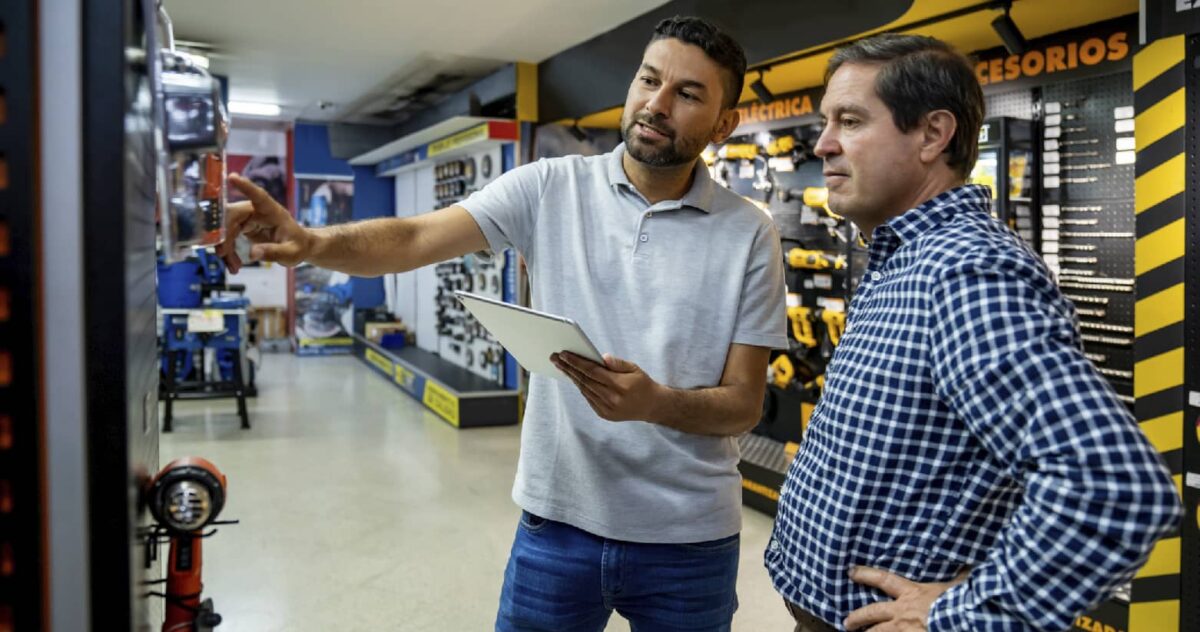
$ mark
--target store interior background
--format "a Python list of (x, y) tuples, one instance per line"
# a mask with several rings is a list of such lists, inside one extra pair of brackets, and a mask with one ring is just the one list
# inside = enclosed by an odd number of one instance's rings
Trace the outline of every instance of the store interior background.
[[(1184, 192), (1183, 179), (1152, 174), (1158, 193), (1140, 185), (1168, 143), (1184, 144), (1183, 120), (1194, 137), (1193, 74), (1163, 46), (1141, 55), (1138, 0), (1014, 0), (1008, 13), (1023, 42), (1004, 41), (994, 24), (1006, 3), (971, 0), (857, 0), (835, 4), (771, 0), (605, 0), (578, 2), (465, 0), (455, 4), (295, 1), (165, 0), (178, 47), (220, 81), (231, 117), (226, 166), (264, 186), (307, 226), (416, 214), (453, 204), (512, 168), (542, 158), (607, 152), (619, 142), (620, 104), (655, 23), (669, 15), (699, 15), (720, 22), (745, 46), (751, 67), (739, 105), (743, 122), (731, 139), (703, 156), (714, 177), (776, 218), (787, 259), (789, 350), (773, 352), (762, 422), (742, 442), (745, 516), (735, 631), (785, 630), (793, 624), (761, 564), (783, 475), (804, 434), (867, 256), (855, 228), (827, 209), (816, 143), (823, 72), (835, 44), (884, 30), (906, 30), (944, 39), (973, 58), (989, 108), (973, 181), (994, 187), (998, 215), (1044, 257), (1079, 310), (1087, 353), (1134, 413), (1176, 474), (1190, 517), (1128, 588), (1075, 623), (1078, 631), (1200, 632), (1200, 498), (1181, 479), (1200, 459), (1200, 428), (1184, 421), (1183, 221), (1161, 209)], [(165, 606), (145, 586), (164, 577), (167, 547), (146, 547), (149, 514), (124, 500), (151, 474), (177, 457), (204, 456), (228, 476), (228, 497), (216, 535), (204, 541), (204, 596), (213, 599), (225, 631), (490, 630), (519, 513), (510, 497), (520, 440), (519, 414), (526, 377), (513, 359), (455, 303), (452, 291), (466, 289), (512, 303), (529, 304), (522, 261), (511, 251), (491, 261), (471, 256), (404, 274), (361, 279), (308, 266), (253, 265), (230, 275), (211, 259), (150, 262), (152, 245), (138, 219), (120, 215), (131, 196), (95, 166), (122, 162), (120, 137), (89, 132), (104, 124), (76, 94), (83, 111), (82, 197), (110, 201), (111, 214), (89, 214), (80, 231), (124, 224), (125, 240), (78, 243), (81, 260), (124, 261), (74, 280), (87, 305), (82, 321), (122, 335), (83, 334), (84, 359), (63, 364), (76, 373), (84, 432), (71, 449), (50, 448), (64, 427), (48, 412), (46, 471), (83, 454), (70, 474), (45, 484), (52, 491), (81, 482), (83, 499), (52, 501), (46, 515), (78, 515), (79, 528), (45, 532), (49, 563), (22, 591), (44, 582), (56, 629), (158, 629)], [(139, 0), (109, 16), (100, 1), (83, 0), (75, 13), (48, 10), (42, 0), (40, 42), (8, 34), (8, 49), (36, 45), (49, 63), (48, 32), (83, 32), (80, 50), (101, 59), (137, 39)], [(215, 309), (227, 337), (191, 332), (190, 311)], [(60, 580), (72, 557), (90, 560), (77, 579)], [(1163, 296), (1177, 292), (1180, 318), (1163, 315)], [(83, 65), (83, 95), (106, 84)], [(149, 267), (157, 268), (157, 309), (149, 309)], [(98, 357), (123, 357), (127, 371), (107, 372)], [(0, 10), (0, 25), (20, 23), (11, 6)], [(1188, 301), (1188, 324), (1200, 321), (1199, 299)], [(44, 209), (62, 195), (42, 184)], [(18, 562), (38, 560), (35, 547), (18, 551)], [(14, 122), (24, 112), (8, 87)], [(148, 177), (126, 165), (123, 182)], [(628, 630), (615, 613), (608, 630)], [(74, 90), (47, 79), (44, 90)], [(0, 106), (6, 79), (0, 52)]]

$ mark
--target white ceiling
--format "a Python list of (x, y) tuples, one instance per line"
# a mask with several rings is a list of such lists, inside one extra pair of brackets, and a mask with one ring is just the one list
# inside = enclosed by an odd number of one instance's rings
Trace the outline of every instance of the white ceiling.
[[(211, 70), (230, 77), (230, 100), (277, 103), (283, 107), (285, 119), (335, 120), (351, 107), (425, 65), (438, 64), (486, 71), (514, 61), (539, 62), (663, 4), (668, 0), (345, 0), (336, 4), (329, 0), (164, 0), (178, 38), (212, 45)], [(336, 106), (322, 111), (316, 102), (330, 101)]]

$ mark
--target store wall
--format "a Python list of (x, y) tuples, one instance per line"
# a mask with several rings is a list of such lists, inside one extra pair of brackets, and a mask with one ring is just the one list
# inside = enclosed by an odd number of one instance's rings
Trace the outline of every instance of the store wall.
[[(354, 192), (352, 219), (358, 221), (391, 215), (395, 205), (394, 190), (390, 178), (377, 177), (373, 166), (353, 167), (354, 181)], [(353, 305), (356, 310), (369, 309), (383, 305), (385, 301), (384, 277), (366, 278), (354, 277), (353, 282)]]
[(297, 123), (294, 128), (294, 170), (296, 175), (353, 176), (353, 170), (348, 161), (333, 157), (330, 148), (328, 127), (323, 124)]
[[(229, 284), (243, 284), (246, 288), (246, 296), (254, 307), (287, 307), (289, 290), (287, 268), (279, 265), (264, 264), (259, 266), (249, 266), (228, 277)], [(232, 156), (237, 155), (255, 157), (273, 156), (282, 158), (284, 166), (288, 163), (287, 132), (282, 127), (276, 129), (239, 126), (236, 118), (227, 143), (227, 153)]]
[[(393, 285), (394, 289), (388, 309), (402, 321), (415, 328), (418, 322), (416, 307), (416, 273), (404, 273), (402, 274), (388, 275), (388, 279)], [(416, 189), (415, 185), (417, 174), (414, 170), (397, 175), (394, 179), (395, 216), (400, 217), (410, 217), (416, 213)]]
[[(297, 123), (294, 129), (294, 143), (295, 151), (294, 170), (298, 178), (307, 175), (336, 176), (351, 176), (354, 180), (354, 193), (351, 219), (355, 221), (391, 215), (395, 204), (391, 178), (376, 178), (373, 167), (352, 167), (347, 160), (334, 157), (332, 153), (328, 126), (321, 124)], [(385, 301), (384, 278), (352, 277), (354, 309), (368, 309), (383, 305)]]

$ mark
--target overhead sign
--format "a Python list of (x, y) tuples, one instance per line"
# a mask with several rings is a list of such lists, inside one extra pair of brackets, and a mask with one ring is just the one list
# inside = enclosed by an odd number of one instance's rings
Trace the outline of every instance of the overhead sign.
[(440, 155), (461, 147), (488, 139), (489, 129), (489, 123), (483, 123), (475, 127), (435, 142), (431, 143), (428, 147), (427, 156), (431, 158)]
[(1115, 22), (1109, 22), (1032, 41), (1027, 51), (1020, 55), (1009, 54), (1003, 47), (975, 54), (975, 73), (981, 85), (986, 87), (1001, 84), (1035, 80), (1040, 83), (1064, 81), (1078, 78), (1082, 75), (1113, 71), (1119, 69), (1114, 65), (1131, 63), (1134, 42), (1132, 21), (1123, 19)]
[(1142, 0), (1140, 16), (1141, 37), (1140, 42), (1145, 44), (1161, 38), (1177, 35), (1186, 35), (1200, 33), (1200, 0)]
[(812, 122), (811, 117), (817, 114), (824, 88), (817, 88), (777, 96), (767, 104), (757, 101), (739, 106), (740, 121), (739, 126), (733, 134), (737, 135)]

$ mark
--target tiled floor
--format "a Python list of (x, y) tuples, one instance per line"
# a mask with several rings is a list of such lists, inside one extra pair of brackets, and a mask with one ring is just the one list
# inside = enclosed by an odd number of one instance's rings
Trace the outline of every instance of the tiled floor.
[[(205, 542), (205, 590), (225, 619), (220, 632), (314, 632), (374, 630), (433, 631), (490, 631), (518, 510), (509, 497), (519, 449), (519, 428), (455, 430), (353, 358), (303, 358), (269, 353), (259, 374), (260, 396), (251, 405), (252, 430), (239, 430), (233, 400), (183, 403), (177, 407), (176, 431), (161, 438), (162, 461), (195, 454), (214, 461), (229, 478), (228, 502), (222, 517), (242, 520)], [(746, 509), (736, 631), (791, 630), (789, 619), (763, 570), (760, 557), (771, 527), (770, 517)], [(629, 630), (627, 623), (615, 614), (608, 630)]]

